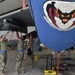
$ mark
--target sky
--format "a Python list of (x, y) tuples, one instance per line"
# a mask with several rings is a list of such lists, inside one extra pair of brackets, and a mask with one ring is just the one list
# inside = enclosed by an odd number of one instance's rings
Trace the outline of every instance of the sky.
[[(28, 33), (35, 30), (35, 27), (28, 27)], [(5, 34), (7, 31), (0, 31), (0, 36)], [(14, 31), (12, 39), (17, 39), (16, 36), (15, 32)], [(6, 38), (9, 38), (11, 33), (11, 31), (7, 36)], [(19, 32), (19, 34), (20, 34), (20, 33)], [(23, 35), (24, 35), (24, 34), (23, 33)]]

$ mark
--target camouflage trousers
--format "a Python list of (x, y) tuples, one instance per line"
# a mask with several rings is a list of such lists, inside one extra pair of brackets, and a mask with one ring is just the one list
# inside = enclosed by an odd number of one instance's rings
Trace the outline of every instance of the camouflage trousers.
[(16, 61), (15, 70), (19, 70), (23, 65), (24, 52), (18, 52), (17, 55)]
[(33, 68), (35, 64), (35, 58), (33, 53), (32, 55), (27, 56), (31, 59), (30, 63), (30, 66)]
[(7, 58), (7, 52), (3, 53), (0, 53), (0, 70), (4, 70), (5, 66), (6, 66)]

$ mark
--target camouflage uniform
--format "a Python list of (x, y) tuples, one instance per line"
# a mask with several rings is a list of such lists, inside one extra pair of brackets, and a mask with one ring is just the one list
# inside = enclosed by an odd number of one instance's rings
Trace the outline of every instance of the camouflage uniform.
[(33, 67), (34, 67), (34, 56), (33, 52), (34, 54), (33, 45), (33, 38), (32, 40), (30, 39), (28, 43), (28, 46), (32, 45), (31, 46), (31, 48), (30, 48), (32, 52), (31, 53), (30, 55), (27, 56), (31, 59), (30, 65)]
[(15, 70), (18, 71), (22, 66), (22, 64), (24, 56), (24, 44), (23, 40), (19, 40), (21, 41), (18, 41), (18, 51), (16, 61)]
[(1, 41), (1, 45), (0, 56), (0, 70), (4, 70), (7, 60), (7, 41), (3, 41), (2, 43)]

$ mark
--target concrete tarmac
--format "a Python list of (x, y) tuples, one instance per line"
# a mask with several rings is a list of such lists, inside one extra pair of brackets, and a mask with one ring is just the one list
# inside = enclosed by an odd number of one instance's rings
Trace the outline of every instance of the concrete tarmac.
[[(44, 75), (44, 69), (46, 65), (46, 60), (47, 54), (50, 54), (51, 52), (51, 50), (50, 50), (46, 48), (45, 49), (44, 48), (42, 52), (35, 52), (35, 55), (37, 55), (39, 59), (37, 59), (39, 60), (35, 62), (35, 67), (34, 68), (30, 67), (30, 59), (26, 60), (24, 60), (24, 67), (25, 73), (23, 74), (18, 74), (21, 75)], [(68, 69), (64, 71), (58, 71), (60, 72), (59, 75), (75, 75), (75, 50), (71, 50), (71, 51), (70, 55), (71, 53), (70, 58), (74, 59), (73, 60), (69, 60), (65, 59), (67, 60), (63, 59), (68, 57), (68, 51), (65, 51), (65, 52), (61, 54), (60, 64), (63, 64), (61, 66), (65, 67)], [(14, 67), (15, 69), (15, 64), (17, 52), (17, 50), (8, 50), (8, 57), (7, 64), (5, 68), (5, 71), (6, 75), (14, 75), (14, 70), (15, 72)], [(57, 52), (56, 54), (56, 58), (57, 60)], [(55, 60), (55, 65), (57, 61)]]

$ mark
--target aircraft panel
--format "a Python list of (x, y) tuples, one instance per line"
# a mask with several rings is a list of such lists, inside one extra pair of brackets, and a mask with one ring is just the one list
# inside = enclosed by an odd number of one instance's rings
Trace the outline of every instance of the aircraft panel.
[(22, 0), (4, 0), (4, 1), (0, 3), (0, 14), (3, 14), (8, 12), (22, 7)]

